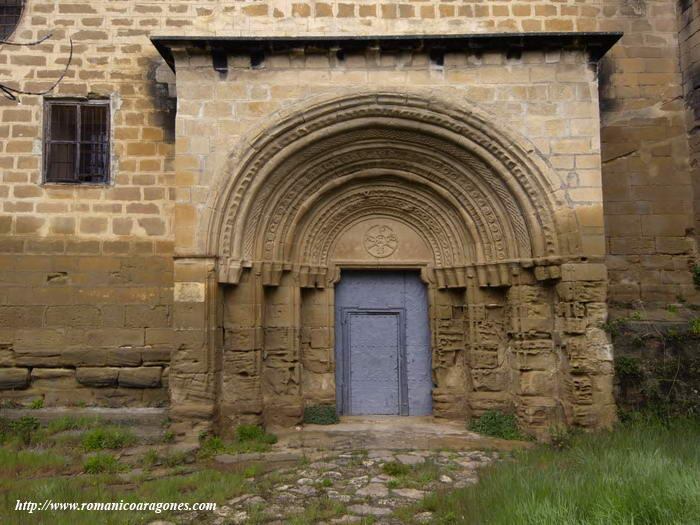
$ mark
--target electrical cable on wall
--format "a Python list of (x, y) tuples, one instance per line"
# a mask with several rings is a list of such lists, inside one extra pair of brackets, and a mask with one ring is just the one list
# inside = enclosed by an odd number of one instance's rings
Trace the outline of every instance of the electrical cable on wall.
[[(40, 96), (45, 95), (53, 91), (65, 77), (71, 65), (73, 56), (73, 43), (72, 38), (69, 38), (70, 46), (69, 56), (65, 68), (59, 77), (49, 89), (38, 92), (23, 90), (11, 87), (4, 83), (0, 82), (0, 89), (6, 98), (13, 101), (18, 101), (17, 95), (31, 95)], [(0, 45), (21, 46), (32, 46), (39, 45), (53, 36), (53, 32), (38, 40), (30, 42), (13, 42), (2, 40), (0, 40)]]

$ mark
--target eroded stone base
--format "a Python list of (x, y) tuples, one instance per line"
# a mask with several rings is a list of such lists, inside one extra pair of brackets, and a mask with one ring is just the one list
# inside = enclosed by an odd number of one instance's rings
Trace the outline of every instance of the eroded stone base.
[(63, 254), (3, 255), (0, 259), (4, 271), (0, 273), (1, 300), (0, 305), (0, 401), (8, 405), (30, 405), (50, 407), (73, 406), (134, 407), (164, 406), (168, 404), (169, 366), (175, 343), (172, 328), (172, 258), (168, 256), (104, 255), (81, 255), (77, 252)]

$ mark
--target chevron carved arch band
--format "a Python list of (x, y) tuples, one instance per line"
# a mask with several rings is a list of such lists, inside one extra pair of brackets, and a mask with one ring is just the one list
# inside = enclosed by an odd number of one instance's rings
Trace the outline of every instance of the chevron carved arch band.
[(301, 287), (322, 287), (333, 281), (337, 266), (359, 262), (356, 248), (344, 248), (348, 235), (373, 266), (405, 264), (411, 247), (417, 247), (411, 263), (420, 263), (438, 287), (463, 287), (469, 277), (476, 277), (480, 286), (508, 286), (514, 268), (538, 266), (541, 278), (556, 278), (560, 260), (575, 254), (570, 211), (557, 192), (560, 186), (556, 175), (530, 143), (494, 123), (493, 119), (468, 103), (439, 100), (429, 95), (379, 91), (332, 98), (289, 109), (252, 137), (230, 157), (217, 195), (208, 235), (209, 251), (219, 256), (219, 281), (236, 283), (244, 267), (260, 267), (265, 285), (276, 285), (284, 272), (297, 272)]

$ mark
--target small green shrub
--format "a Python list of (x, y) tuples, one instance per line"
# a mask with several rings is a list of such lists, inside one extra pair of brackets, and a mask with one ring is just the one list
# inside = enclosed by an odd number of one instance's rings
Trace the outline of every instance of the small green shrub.
[(694, 336), (699, 336), (700, 334), (700, 318), (695, 318), (690, 321), (689, 322), (689, 332)]
[(497, 410), (487, 411), (470, 425), (470, 430), (481, 434), (504, 439), (516, 440), (525, 439), (519, 430), (516, 417), (511, 414), (506, 414)]
[(236, 441), (243, 443), (244, 442), (255, 442), (260, 443), (273, 444), (277, 442), (277, 437), (272, 434), (266, 433), (262, 427), (255, 425), (239, 425), (235, 431)]
[(149, 469), (156, 465), (160, 462), (160, 458), (155, 450), (149, 449), (144, 455), (141, 462), (144, 468)]
[(601, 324), (601, 328), (605, 331), (612, 336), (619, 335), (622, 331), (627, 325), (627, 321), (624, 317), (619, 319), (609, 319)]
[(211, 457), (217, 454), (225, 452), (226, 448), (226, 444), (224, 442), (220, 437), (216, 436), (209, 436), (201, 440), (199, 454), (203, 457)]
[(273, 434), (267, 433), (262, 427), (255, 425), (240, 425), (235, 430), (235, 436), (233, 440), (229, 442), (224, 441), (221, 437), (204, 435), (200, 436), (200, 444), (199, 457), (203, 459), (209, 458), (218, 454), (235, 454), (257, 452), (266, 452), (270, 450), (272, 444), (277, 443), (277, 437)]
[(187, 456), (184, 452), (173, 452), (175, 453), (168, 454), (162, 457), (162, 463), (166, 466), (172, 468), (183, 464), (186, 462)]
[(245, 478), (254, 478), (262, 474), (264, 470), (263, 469), (262, 465), (258, 464), (253, 464), (245, 468), (242, 473)]
[(173, 443), (175, 440), (175, 433), (171, 430), (167, 430), (163, 435), (163, 442), (166, 443)]
[(31, 402), (31, 403), (29, 407), (31, 409), (39, 409), (43, 408), (44, 404), (44, 402), (43, 398), (38, 398)]
[(337, 424), (339, 421), (335, 405), (317, 405), (305, 407), (303, 422), (307, 424), (311, 424), (328, 425)]
[(392, 476), (403, 476), (408, 475), (411, 470), (409, 466), (402, 463), (395, 461), (390, 462), (386, 463), (382, 466), (382, 471), (386, 474)]
[(549, 430), (550, 446), (557, 450), (563, 450), (568, 449), (571, 445), (576, 432), (563, 425), (551, 426)]
[(693, 278), (694, 285), (700, 287), (700, 265), (694, 265), (692, 270)]
[(12, 420), (4, 418), (0, 418), (0, 443), (4, 443), (9, 440), (16, 439), (26, 446), (31, 444), (40, 426), (38, 420), (33, 417), (25, 416), (15, 420)]
[(633, 357), (625, 356), (620, 356), (615, 358), (614, 366), (616, 375), (621, 382), (625, 384), (632, 384), (638, 382), (642, 377), (642, 369), (639, 360)]
[(82, 441), (83, 448), (88, 451), (107, 449), (119, 449), (131, 445), (136, 442), (136, 438), (130, 431), (116, 427), (105, 427), (103, 428), (97, 428), (84, 434)]
[(86, 459), (83, 465), (84, 472), (89, 474), (112, 473), (118, 472), (122, 467), (117, 459), (111, 454), (98, 453)]

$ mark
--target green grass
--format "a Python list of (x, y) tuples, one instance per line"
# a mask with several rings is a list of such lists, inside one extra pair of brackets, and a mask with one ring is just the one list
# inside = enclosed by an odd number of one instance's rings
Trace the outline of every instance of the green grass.
[[(108, 449), (117, 449), (132, 444), (136, 437), (126, 428), (115, 426), (101, 426), (98, 420), (91, 418), (59, 418), (42, 427), (35, 418), (28, 417), (16, 420), (0, 419), (0, 523), (24, 524), (49, 523), (60, 525), (91, 525), (98, 522), (110, 525), (134, 525), (177, 516), (177, 511), (171, 514), (142, 512), (99, 512), (65, 512), (30, 514), (13, 510), (17, 500), (43, 501), (47, 499), (62, 502), (106, 502), (123, 500), (127, 502), (215, 502), (221, 506), (230, 498), (253, 491), (254, 482), (245, 479), (243, 473), (211, 471), (203, 464), (195, 474), (187, 472), (178, 467), (185, 459), (184, 454), (176, 453), (159, 455), (154, 449), (145, 453), (141, 465), (147, 468), (157, 463), (167, 467), (173, 467), (173, 476), (149, 481), (142, 479), (128, 483), (117, 475), (132, 468), (120, 462)], [(264, 433), (244, 429), (240, 434), (241, 438), (269, 442), (277, 439)], [(85, 457), (85, 450), (96, 451)]]
[(0, 444), (15, 442), (25, 446), (31, 444), (34, 440), (36, 434), (40, 427), (39, 421), (35, 418), (26, 416), (15, 420), (12, 420), (4, 418), (0, 418)]
[(56, 433), (74, 430), (83, 430), (97, 427), (101, 424), (99, 418), (85, 417), (78, 417), (78, 418), (67, 416), (59, 418), (50, 421), (46, 426), (46, 432), (51, 435)]
[(336, 409), (336, 405), (315, 405), (311, 406), (305, 407), (304, 411), (303, 422), (307, 424), (312, 424), (327, 425), (336, 424), (340, 421)]
[(199, 453), (199, 458), (208, 458), (218, 454), (234, 454), (258, 452), (268, 452), (273, 444), (277, 442), (277, 436), (267, 433), (263, 428), (255, 425), (239, 425), (235, 431), (235, 438), (231, 441), (227, 441), (217, 436), (209, 436), (202, 441)]
[(104, 453), (98, 453), (87, 458), (83, 465), (84, 472), (90, 474), (113, 473), (118, 472), (124, 468), (113, 455)]
[(62, 470), (70, 465), (70, 460), (68, 457), (51, 452), (42, 450), (15, 450), (9, 447), (0, 447), (0, 464), (4, 476), (10, 477), (14, 475), (21, 476), (31, 476), (41, 474), (51, 474)]
[[(435, 512), (434, 523), (554, 525), (661, 524), (665, 525), (698, 523), (700, 509), (700, 421), (676, 420), (666, 424), (654, 420), (642, 419), (621, 425), (611, 432), (573, 435), (567, 448), (560, 450), (544, 445), (516, 454), (515, 461), (502, 462), (481, 472), (480, 484), (450, 493), (433, 494), (414, 508), (414, 512), (425, 510)], [(410, 513), (402, 512), (401, 518), (410, 522)]]
[(525, 439), (518, 427), (516, 417), (511, 414), (506, 414), (496, 410), (491, 410), (486, 412), (473, 422), (469, 428), (471, 431), (486, 435), (504, 439), (515, 440)]
[[(33, 445), (51, 446), (60, 445), (75, 445), (81, 438), (76, 435), (60, 434), (64, 432), (83, 430), (98, 427), (101, 423), (99, 419), (85, 417), (75, 418), (66, 416), (51, 421), (43, 427), (36, 418), (26, 416), (15, 420), (0, 418), (0, 444), (13, 445), (19, 447)], [(108, 432), (114, 432), (112, 428), (108, 427)]]
[(322, 497), (312, 501), (305, 506), (304, 512), (286, 519), (286, 523), (290, 525), (305, 525), (322, 522), (326, 522), (331, 519), (340, 517), (346, 513), (346, 505), (338, 501), (326, 497)]
[(273, 444), (277, 442), (277, 438), (275, 435), (267, 433), (262, 427), (255, 425), (240, 425), (235, 429), (236, 441), (243, 443), (250, 443)]
[(397, 461), (392, 461), (386, 463), (382, 465), (382, 471), (386, 474), (392, 476), (403, 476), (408, 474), (411, 470), (409, 466), (404, 464)]
[(91, 451), (107, 449), (120, 449), (131, 445), (136, 442), (136, 438), (130, 430), (118, 427), (100, 427), (87, 432), (82, 436), (82, 446), (87, 451)]
[(440, 474), (440, 468), (433, 460), (426, 460), (425, 462), (415, 465), (407, 465), (394, 461), (386, 463), (382, 466), (382, 472), (395, 478), (388, 482), (388, 488), (408, 488), (425, 489), (425, 485), (438, 479)]
[(250, 486), (240, 474), (210, 470), (203, 470), (196, 473), (143, 482), (137, 485), (125, 484), (111, 474), (101, 474), (31, 479), (7, 478), (4, 469), (0, 470), (0, 522), (22, 525), (35, 525), (39, 523), (50, 523), (54, 525), (92, 525), (96, 523), (108, 525), (132, 525), (148, 523), (154, 520), (165, 520), (170, 516), (178, 516), (177, 512), (171, 514), (163, 513), (159, 514), (144, 512), (62, 512), (35, 514), (31, 515), (13, 510), (17, 500), (43, 501), (47, 499), (63, 502), (107, 502), (111, 501), (140, 502), (216, 502), (221, 506), (229, 499), (250, 491)]

